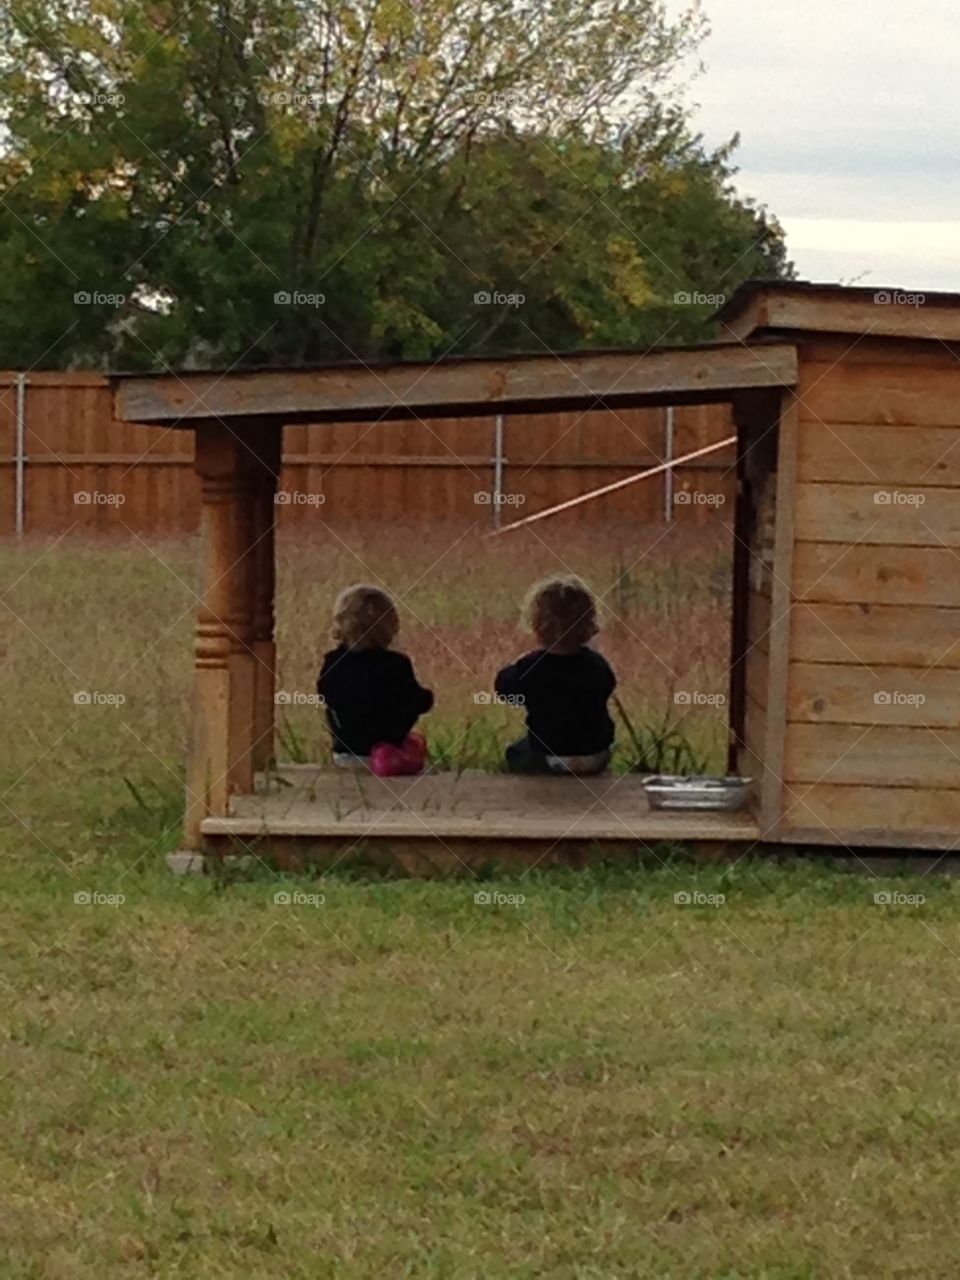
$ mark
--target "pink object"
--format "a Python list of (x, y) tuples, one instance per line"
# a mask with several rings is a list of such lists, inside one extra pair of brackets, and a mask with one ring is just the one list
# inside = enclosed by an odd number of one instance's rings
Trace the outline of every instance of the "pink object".
[(369, 768), (376, 776), (384, 777), (414, 775), (421, 772), (426, 761), (426, 741), (420, 733), (411, 733), (400, 747), (387, 743), (379, 743), (372, 748), (369, 757)]

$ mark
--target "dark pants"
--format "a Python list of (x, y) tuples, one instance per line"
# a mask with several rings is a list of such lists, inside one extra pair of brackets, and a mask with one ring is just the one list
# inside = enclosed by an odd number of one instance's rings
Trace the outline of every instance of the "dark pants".
[[(555, 776), (564, 772), (562, 769), (549, 767), (547, 754), (525, 737), (507, 746), (505, 755), (508, 772), (528, 774), (549, 774)], [(609, 762), (610, 751), (608, 750), (578, 757), (565, 757), (569, 761), (577, 760), (579, 765), (572, 765), (569, 771), (588, 775), (603, 772)]]
[(506, 748), (505, 757), (508, 771), (516, 773), (550, 773), (551, 771), (547, 764), (546, 754), (529, 742), (528, 736), (523, 738), (511, 744)]

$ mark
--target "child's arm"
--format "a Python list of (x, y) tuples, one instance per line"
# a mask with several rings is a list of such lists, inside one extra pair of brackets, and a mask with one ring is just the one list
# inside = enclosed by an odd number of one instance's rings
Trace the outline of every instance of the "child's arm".
[(601, 679), (604, 691), (604, 697), (607, 698), (611, 697), (617, 686), (617, 681), (616, 676), (612, 668), (603, 655), (598, 654), (601, 666)]
[(497, 695), (503, 697), (517, 697), (521, 692), (520, 685), (521, 681), (520, 662), (503, 667), (497, 674), (494, 685), (494, 690)]
[(412, 663), (409, 658), (404, 655), (400, 691), (400, 695), (412, 715), (417, 716), (424, 714), (434, 706), (434, 696), (432, 691), (420, 685), (415, 675)]

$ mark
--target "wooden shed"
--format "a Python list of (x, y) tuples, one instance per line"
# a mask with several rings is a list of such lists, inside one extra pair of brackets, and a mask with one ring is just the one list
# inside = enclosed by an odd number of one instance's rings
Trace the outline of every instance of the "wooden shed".
[[(960, 296), (790, 283), (750, 282), (720, 312), (721, 340), (701, 347), (312, 369), (117, 377), (116, 417), (148, 426), (194, 429), (202, 496), (202, 601), (198, 612), (194, 720), (187, 784), (185, 849), (223, 852), (263, 842), (275, 851), (310, 845), (340, 859), (356, 847), (376, 847), (415, 866), (476, 862), (495, 850), (527, 863), (582, 855), (598, 844), (638, 844), (661, 840), (947, 849), (960, 839), (960, 523)], [(287, 423), (416, 417), (726, 401), (734, 408), (738, 439), (730, 693), (732, 768), (755, 779), (751, 808), (741, 815), (651, 814), (637, 776), (596, 780), (441, 774), (415, 779), (357, 780), (309, 766), (288, 766), (281, 792), (271, 784), (274, 713), (274, 498), (283, 426)]]
[(753, 769), (761, 780), (760, 819), (764, 841), (948, 849), (960, 842), (960, 303), (960, 295), (818, 285), (750, 283), (742, 287), (719, 315), (725, 338), (789, 342), (797, 354), (798, 380), (773, 435), (751, 414), (740, 418), (741, 526), (750, 545), (750, 564), (739, 566), (746, 581), (746, 633), (755, 644), (744, 656), (741, 770)]

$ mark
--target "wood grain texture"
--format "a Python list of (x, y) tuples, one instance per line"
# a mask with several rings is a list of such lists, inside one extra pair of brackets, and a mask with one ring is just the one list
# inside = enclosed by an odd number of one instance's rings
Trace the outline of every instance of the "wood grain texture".
[(960, 671), (943, 669), (925, 671), (911, 668), (883, 667), (870, 668), (850, 665), (791, 663), (789, 682), (788, 715), (790, 720), (811, 723), (932, 726), (938, 728), (960, 728)]
[(915, 548), (868, 546), (848, 546), (820, 543), (801, 543), (797, 545), (794, 569), (794, 592), (797, 600), (849, 604), (927, 605), (960, 608), (960, 558), (955, 550), (941, 547)]
[(806, 421), (800, 433), (798, 459), (798, 479), (803, 482), (815, 481), (871, 485), (875, 488), (892, 487), (960, 487), (960, 427), (888, 426), (872, 423), (863, 425)]
[(271, 836), (337, 836), (351, 839), (413, 837), (423, 841), (465, 838), (514, 841), (599, 839), (628, 844), (646, 840), (751, 840), (759, 831), (749, 814), (651, 812), (638, 776), (587, 779), (539, 778), (471, 772), (425, 775), (418, 778), (379, 779), (370, 774), (308, 766), (284, 766), (280, 773), (290, 785), (277, 794), (233, 797), (228, 815), (212, 815), (201, 824), (204, 835)]
[(827, 725), (791, 724), (788, 732), (784, 769), (785, 781), (793, 783), (884, 786), (897, 787), (960, 789), (960, 730), (891, 726)]
[(777, 451), (775, 537), (772, 571), (768, 672), (768, 690), (766, 702), (766, 737), (762, 756), (766, 772), (761, 790), (760, 819), (765, 831), (776, 833), (782, 810), (782, 773), (785, 742), (790, 658), (790, 636), (795, 550), (796, 483), (797, 446), (800, 421), (798, 400), (788, 392), (781, 401), (777, 431)]
[[(739, 307), (728, 307), (723, 317), (724, 334), (747, 338), (763, 332), (799, 334), (804, 331), (910, 339), (960, 341), (960, 308), (955, 295), (895, 289), (852, 288), (841, 286), (808, 289), (785, 282), (774, 283), (756, 292)], [(918, 306), (908, 302), (907, 298), (922, 299)]]
[[(28, 532), (57, 534), (71, 530), (120, 536), (189, 533), (198, 528), (200, 500), (194, 465), (194, 432), (141, 427), (114, 419), (112, 395), (107, 380), (66, 374), (35, 386), (31, 374), (26, 399), (27, 435), (26, 503)], [(493, 488), (494, 421), (484, 416), (382, 423), (346, 422), (288, 426), (281, 490), (323, 495), (323, 506), (290, 503), (277, 509), (281, 529), (318, 527), (318, 518), (335, 525), (365, 520), (373, 509), (386, 522), (492, 523), (491, 508), (478, 508), (474, 495)], [(504, 417), (504, 491), (519, 496), (526, 511), (553, 504), (660, 462), (665, 454), (665, 409), (661, 408), (622, 408)], [(637, 525), (664, 521), (664, 483), (662, 478), (575, 508), (558, 518), (562, 530), (604, 526), (613, 521)], [(731, 434), (732, 414), (727, 404), (677, 406), (674, 410), (676, 453), (701, 447)], [(675, 490), (718, 495), (732, 508), (735, 480), (723, 453), (677, 469)], [(0, 484), (13, 493), (13, 396), (5, 392), (5, 434), (0, 457)], [(716, 506), (675, 504), (674, 520), (701, 524), (717, 516)], [(75, 493), (119, 493), (123, 503), (75, 503)], [(2, 530), (14, 527), (13, 501), (0, 504)]]
[(795, 604), (793, 608), (791, 652), (794, 659), (809, 662), (850, 663), (927, 668), (934, 667), (960, 668), (960, 610), (922, 606), (830, 604)]
[(945, 367), (918, 369), (910, 365), (890, 364), (867, 365), (811, 362), (802, 364), (797, 390), (803, 420), (834, 424), (918, 425), (924, 427), (960, 427), (960, 364), (948, 357)]
[(871, 484), (802, 483), (797, 486), (796, 509), (796, 536), (798, 540), (867, 545), (927, 546), (960, 547), (960, 496), (954, 489)]
[(612, 408), (642, 402), (681, 402), (686, 397), (702, 399), (744, 388), (793, 386), (797, 379), (796, 352), (790, 344), (768, 344), (756, 348), (735, 344), (647, 352), (581, 353), (528, 357), (367, 366), (336, 366), (312, 370), (287, 370), (118, 377), (113, 380), (117, 418), (136, 423), (178, 423), (217, 417), (275, 415), (279, 422), (341, 420), (355, 415), (387, 419), (415, 414), (444, 416), (524, 409)]
[(929, 788), (898, 788), (821, 785), (811, 787), (796, 785), (785, 788), (786, 815), (780, 838), (794, 841), (805, 832), (819, 832), (824, 843), (888, 847), (951, 847), (960, 837), (960, 791)]

